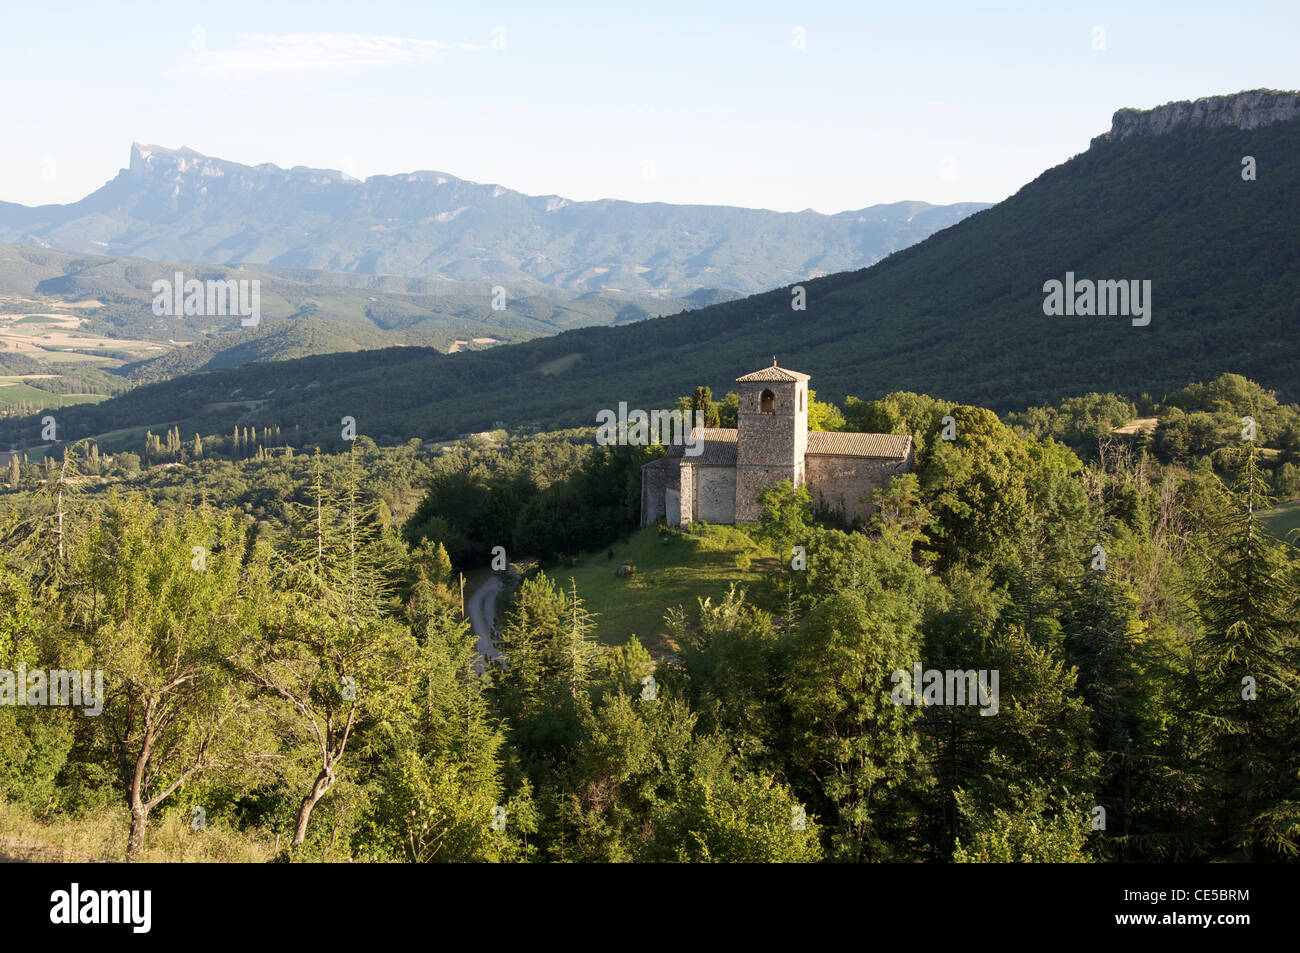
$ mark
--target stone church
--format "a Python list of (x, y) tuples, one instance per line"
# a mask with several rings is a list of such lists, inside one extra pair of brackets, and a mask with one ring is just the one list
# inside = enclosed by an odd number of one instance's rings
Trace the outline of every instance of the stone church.
[(808, 375), (778, 367), (774, 359), (773, 366), (737, 378), (739, 399), (737, 429), (695, 428), (691, 438), (702, 441), (704, 447), (695, 455), (686, 455), (684, 445), (670, 445), (665, 456), (642, 467), (642, 525), (650, 525), (662, 518), (672, 527), (698, 520), (722, 524), (759, 522), (761, 515), (758, 493), (783, 479), (808, 488), (814, 501), (839, 511), (848, 519), (865, 518), (872, 507), (861, 499), (875, 489), (884, 487), (893, 475), (911, 470), (914, 458), (911, 435), (808, 431)]

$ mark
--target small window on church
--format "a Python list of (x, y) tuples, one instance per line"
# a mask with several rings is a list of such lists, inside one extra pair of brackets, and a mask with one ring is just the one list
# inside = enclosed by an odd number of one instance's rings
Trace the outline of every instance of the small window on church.
[(799, 392), (799, 406), (798, 408), (801, 413), (804, 409), (804, 395), (801, 389)]
[(768, 390), (764, 390), (761, 395), (761, 404), (760, 408), (762, 413), (769, 414), (774, 413), (774, 395), (772, 391)]

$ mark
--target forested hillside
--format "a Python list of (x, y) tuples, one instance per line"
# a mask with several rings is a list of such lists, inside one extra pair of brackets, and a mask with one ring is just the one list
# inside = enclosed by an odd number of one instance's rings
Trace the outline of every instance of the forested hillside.
[[(1007, 412), (1095, 390), (1152, 398), (1224, 372), (1243, 373), (1293, 400), (1300, 359), (1296, 336), (1300, 267), (1300, 120), (1251, 129), (1181, 127), (1160, 135), (1097, 140), (1088, 151), (1043, 174), (1011, 198), (867, 269), (801, 283), (807, 310), (794, 310), (795, 296), (788, 288), (680, 315), (613, 328), (585, 329), (486, 352), (448, 357), (406, 350), (332, 356), (190, 377), (137, 391), (100, 406), (64, 411), (68, 437), (88, 436), (125, 425), (172, 421), (189, 430), (222, 433), (237, 423), (293, 425), (323, 438), (345, 413), (366, 421), (377, 440), (390, 442), (483, 430), (496, 422), (548, 428), (589, 424), (598, 410), (626, 400), (633, 406), (656, 407), (703, 381), (722, 393), (734, 377), (779, 358), (783, 365), (805, 371), (824, 396), (874, 398), (895, 390), (937, 393)], [(1151, 323), (1135, 327), (1129, 317), (1045, 316), (1044, 284), (1069, 272), (1082, 279), (1151, 281)], [(236, 394), (263, 401), (255, 411), (212, 408)], [(19, 440), (32, 424), (4, 427), (0, 439)], [(1257, 161), (1257, 179), (1243, 180), (1243, 156)]]
[[(0, 706), (0, 833), (55, 839), (88, 857), (160, 859), (471, 861), (1252, 861), (1294, 859), (1300, 849), (1298, 550), (1268, 534), (1259, 517), (1275, 495), (1300, 493), (1300, 408), (1231, 375), (1181, 390), (1168, 404), (1140, 409), (1116, 394), (1086, 394), (1003, 421), (987, 409), (907, 392), (816, 409), (817, 425), (911, 433), (918, 449), (915, 468), (875, 494), (876, 513), (858, 528), (821, 521), (808, 491), (777, 483), (765, 493), (763, 522), (747, 527), (645, 528), (635, 538), (698, 572), (687, 599), (661, 566), (605, 564), (600, 585), (571, 582), (572, 555), (588, 550), (596, 564), (637, 531), (637, 470), (656, 448), (592, 446), (590, 430), (517, 438), (500, 431), (444, 448), (381, 447), (362, 434), (335, 454), (294, 454), (271, 429), (214, 440), (153, 439), (146, 454), (104, 454), (86, 442), (16, 467), (0, 503), (0, 668), (102, 670), (105, 691), (79, 708)], [(461, 569), (491, 562), (496, 546), (509, 553), (497, 642), (510, 664), (482, 666), (463, 610)], [(633, 601), (650, 628), (594, 636), (598, 616)], [(972, 674), (969, 696), (945, 696), (942, 673)], [(1138, 409), (1159, 415), (1155, 433), (1124, 419)], [(916, 671), (939, 671), (941, 683), (904, 689)]]

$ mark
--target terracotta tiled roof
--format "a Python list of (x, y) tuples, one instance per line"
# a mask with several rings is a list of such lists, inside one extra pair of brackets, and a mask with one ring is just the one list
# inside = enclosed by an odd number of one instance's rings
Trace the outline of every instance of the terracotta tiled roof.
[(782, 368), (774, 365), (735, 379), (739, 382), (792, 382), (807, 381), (811, 378), (807, 374)]
[(807, 453), (825, 455), (856, 456), (903, 460), (911, 448), (912, 439), (910, 435), (809, 431)]
[[(852, 433), (809, 431), (807, 453), (816, 455), (856, 456), (883, 459), (904, 460), (911, 449), (912, 441), (911, 435)], [(694, 428), (691, 439), (704, 439), (704, 450), (697, 455), (684, 454), (684, 447), (677, 445), (669, 448), (669, 455), (656, 462), (668, 466), (687, 464), (707, 466), (735, 466), (737, 462), (737, 430), (728, 428)]]
[(692, 439), (704, 439), (703, 451), (694, 457), (688, 452), (684, 453), (681, 463), (688, 464), (710, 466), (735, 466), (737, 459), (737, 430), (728, 428), (693, 428)]
[(692, 437), (702, 436), (705, 440), (710, 441), (736, 443), (738, 438), (738, 431), (734, 428), (701, 428), (697, 427), (692, 429)]

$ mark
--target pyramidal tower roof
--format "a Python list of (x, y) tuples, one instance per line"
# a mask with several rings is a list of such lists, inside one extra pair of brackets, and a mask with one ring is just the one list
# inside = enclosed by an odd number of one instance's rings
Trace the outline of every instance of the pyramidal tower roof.
[(747, 374), (736, 379), (736, 382), (798, 382), (810, 380), (810, 376), (800, 372), (785, 369), (778, 366), (774, 356), (772, 366)]

